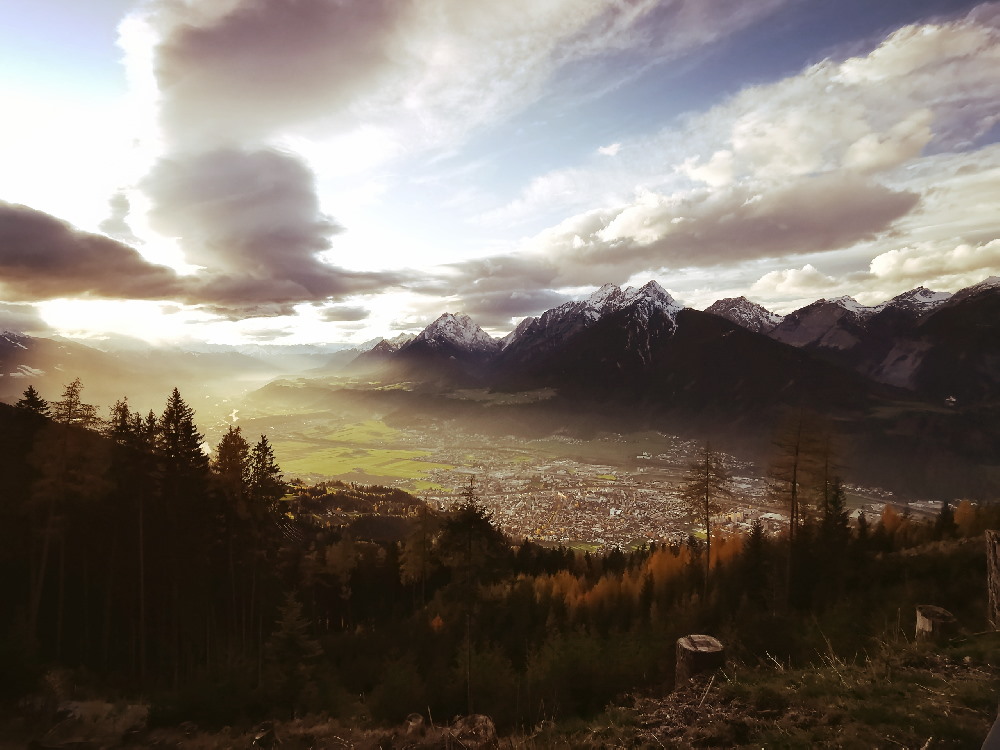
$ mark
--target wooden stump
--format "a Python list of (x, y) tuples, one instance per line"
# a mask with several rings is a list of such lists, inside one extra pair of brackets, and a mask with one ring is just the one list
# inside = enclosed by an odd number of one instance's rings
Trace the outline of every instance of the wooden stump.
[(699, 634), (693, 634), (678, 639), (676, 645), (676, 655), (675, 686), (679, 686), (698, 673), (722, 667), (725, 660), (724, 648), (721, 642), (711, 636)]
[(988, 577), (987, 581), (988, 589), (988, 620), (993, 630), (1000, 630), (1000, 531), (988, 529), (985, 533), (987, 550)]
[(915, 636), (918, 641), (927, 640), (935, 642), (940, 642), (951, 636), (955, 632), (956, 621), (953, 615), (945, 609), (932, 605), (917, 605), (916, 610), (916, 629)]

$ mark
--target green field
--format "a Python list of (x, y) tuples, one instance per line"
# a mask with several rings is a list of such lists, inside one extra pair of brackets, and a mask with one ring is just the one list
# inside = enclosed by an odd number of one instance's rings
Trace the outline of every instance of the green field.
[(276, 456), (286, 476), (319, 476), (375, 484), (397, 483), (401, 480), (411, 480), (403, 483), (413, 490), (436, 489), (437, 485), (426, 480), (426, 474), (435, 469), (452, 470), (454, 466), (420, 460), (429, 455), (429, 452), (395, 446), (400, 433), (377, 420), (368, 420), (329, 431), (329, 426), (309, 432), (295, 434), (287, 439), (277, 438), (272, 442)]

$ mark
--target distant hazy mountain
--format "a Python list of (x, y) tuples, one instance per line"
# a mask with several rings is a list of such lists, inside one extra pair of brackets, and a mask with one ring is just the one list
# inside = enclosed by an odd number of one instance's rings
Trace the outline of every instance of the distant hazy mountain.
[(29, 384), (33, 385), (47, 401), (61, 398), (64, 386), (79, 376), (84, 387), (83, 400), (101, 407), (102, 412), (120, 398), (128, 397), (133, 408), (161, 410), (173, 386), (198, 398), (191, 404), (198, 410), (201, 399), (210, 398), (214, 400), (235, 397), (281, 374), (282, 368), (231, 349), (208, 352), (192, 352), (177, 349), (135, 346), (106, 351), (65, 339), (50, 339), (5, 332), (0, 337), (0, 401), (15, 403)]

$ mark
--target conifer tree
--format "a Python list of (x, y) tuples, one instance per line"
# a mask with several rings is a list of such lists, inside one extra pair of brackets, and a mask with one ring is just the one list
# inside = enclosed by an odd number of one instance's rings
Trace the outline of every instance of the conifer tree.
[(282, 473), (276, 462), (272, 448), (266, 436), (261, 435), (259, 440), (250, 451), (249, 462), (248, 493), (255, 512), (263, 510), (270, 511), (285, 493), (286, 487), (282, 479)]
[(832, 482), (823, 507), (823, 513), (820, 524), (820, 539), (827, 548), (828, 554), (841, 554), (846, 547), (850, 535), (849, 531), (848, 514), (843, 488), (839, 477), (835, 477)]
[(251, 473), (250, 458), (251, 449), (249, 443), (243, 438), (240, 427), (230, 425), (218, 444), (211, 466), (223, 495), (231, 507), (235, 508), (242, 516), (247, 512), (246, 503), (249, 489)]
[(22, 398), (17, 401), (15, 405), (18, 408), (47, 418), (50, 414), (50, 408), (48, 402), (41, 398), (41, 397), (33, 385), (29, 385), (27, 389), (23, 392)]
[(934, 539), (937, 540), (945, 539), (954, 537), (958, 529), (953, 511), (947, 499), (942, 502), (940, 511), (935, 521), (933, 532)]
[(743, 559), (744, 581), (744, 588), (749, 599), (758, 604), (763, 604), (765, 600), (764, 591), (765, 593), (768, 572), (767, 567), (767, 541), (762, 522), (756, 518), (751, 525), (750, 533), (744, 543)]
[(198, 430), (194, 422), (194, 411), (182, 398), (177, 388), (174, 387), (159, 421), (159, 437), (158, 452), (164, 463), (165, 474), (169, 477), (187, 478), (191, 477), (204, 478), (208, 467), (208, 459), (202, 448), (203, 436)]
[(303, 615), (302, 606), (294, 592), (287, 592), (276, 626), (265, 647), (265, 659), (266, 681), (276, 700), (294, 714), (303, 709), (316, 689), (316, 675), (317, 663), (323, 652), (320, 644), (310, 634), (310, 621)]

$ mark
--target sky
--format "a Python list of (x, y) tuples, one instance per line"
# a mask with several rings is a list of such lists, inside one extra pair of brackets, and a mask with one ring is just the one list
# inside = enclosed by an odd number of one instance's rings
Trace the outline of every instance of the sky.
[(129, 335), (158, 343), (354, 343), (422, 328), (444, 312), (465, 313), (496, 336), (531, 316), (609, 283), (635, 286), (654, 278), (682, 303), (700, 310), (719, 298), (743, 295), (779, 313), (845, 293), (871, 305), (918, 286), (950, 292), (1000, 273), (1000, 4), (939, 0), (754, 0), (144, 0), (39, 0), (0, 6), (0, 328), (94, 339)]

